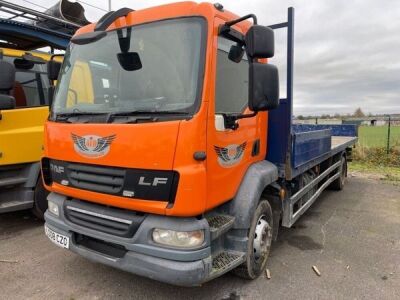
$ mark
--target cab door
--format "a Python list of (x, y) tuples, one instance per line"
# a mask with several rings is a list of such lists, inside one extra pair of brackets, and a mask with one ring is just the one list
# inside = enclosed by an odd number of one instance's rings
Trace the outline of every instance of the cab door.
[(239, 63), (231, 61), (228, 57), (231, 46), (237, 43), (218, 35), (218, 25), (223, 23), (221, 19), (216, 19), (214, 46), (214, 80), (215, 84), (214, 93), (214, 98), (210, 100), (208, 113), (207, 138), (207, 172), (208, 196), (206, 208), (210, 209), (222, 203), (232, 199), (235, 195), (246, 171), (253, 162), (263, 159), (265, 155), (266, 123), (266, 113), (260, 113), (253, 117), (237, 120), (237, 129), (224, 128), (224, 115), (251, 113), (248, 108), (248, 74), (249, 65), (245, 54)]
[(3, 60), (7, 61), (14, 65), (16, 70), (16, 76), (14, 88), (11, 92), (16, 101), (16, 107), (12, 109), (0, 111), (0, 165), (7, 165), (34, 162), (39, 161), (42, 153), (43, 143), (43, 126), (49, 112), (48, 103), (48, 92), (49, 84), (46, 73), (46, 65), (42, 64), (26, 63), (21, 57), (25, 52), (15, 51), (11, 51), (13, 55), (20, 55), (18, 56), (7, 56), (9, 50), (4, 52)]

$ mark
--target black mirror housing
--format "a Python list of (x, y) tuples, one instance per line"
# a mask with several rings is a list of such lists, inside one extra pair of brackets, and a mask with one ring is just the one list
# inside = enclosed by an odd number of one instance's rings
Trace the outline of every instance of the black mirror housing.
[(228, 56), (229, 60), (234, 61), (232, 62), (238, 63), (241, 61), (244, 55), (244, 50), (241, 45), (232, 45), (228, 54)]
[(252, 62), (249, 67), (249, 109), (255, 112), (271, 110), (278, 107), (279, 103), (279, 79), (278, 70), (276, 66), (269, 64), (267, 64)]
[(142, 68), (142, 65), (140, 57), (138, 53), (136, 52), (122, 52), (117, 54), (117, 57), (120, 64), (123, 69), (127, 71), (133, 71), (138, 70)]
[(57, 80), (59, 72), (60, 72), (61, 64), (62, 63), (52, 60), (50, 60), (47, 64), (47, 73), (49, 80)]
[(270, 58), (274, 56), (274, 31), (270, 28), (265, 26), (257, 25), (252, 25), (245, 35), (245, 40), (247, 55), (252, 58)]
[(17, 69), (30, 70), (34, 67), (34, 63), (31, 61), (26, 60), (26, 59), (25, 59), (18, 58), (14, 59), (14, 65)]

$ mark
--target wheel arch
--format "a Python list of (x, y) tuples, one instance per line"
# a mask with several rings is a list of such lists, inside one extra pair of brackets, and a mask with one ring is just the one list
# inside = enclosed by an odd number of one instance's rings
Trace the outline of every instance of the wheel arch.
[(263, 159), (263, 161), (258, 162), (251, 165), (246, 172), (240, 185), (238, 191), (233, 199), (229, 204), (229, 214), (235, 216), (235, 222), (233, 228), (238, 229), (246, 229), (250, 227), (251, 222), (253, 215), (262, 196), (265, 196), (270, 203), (272, 209), (278, 206), (275, 197), (270, 196), (268, 192), (272, 189), (276, 189), (273, 184), (278, 180), (278, 168), (272, 163)]

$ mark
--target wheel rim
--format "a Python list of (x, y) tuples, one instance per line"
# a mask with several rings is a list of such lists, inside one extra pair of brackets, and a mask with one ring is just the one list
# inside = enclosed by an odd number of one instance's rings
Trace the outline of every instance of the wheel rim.
[(261, 215), (257, 222), (257, 224), (255, 230), (253, 245), (254, 253), (254, 257), (256, 261), (258, 261), (263, 258), (265, 258), (268, 254), (271, 244), (272, 237), (272, 233), (271, 228), (267, 221), (267, 219), (265, 215)]

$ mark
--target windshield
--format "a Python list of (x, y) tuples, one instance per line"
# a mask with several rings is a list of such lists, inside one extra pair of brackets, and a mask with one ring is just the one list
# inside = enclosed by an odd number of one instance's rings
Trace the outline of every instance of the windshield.
[(201, 88), (201, 82), (204, 65), (204, 19), (196, 17), (160, 21), (111, 31), (103, 38), (88, 44), (80, 45), (72, 44), (66, 54), (57, 87), (54, 103), (52, 108), (53, 116), (60, 114), (95, 113), (95, 114), (141, 112), (194, 113), (197, 107)]

